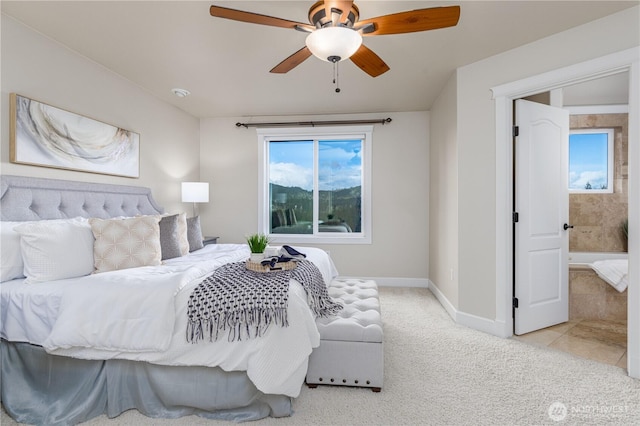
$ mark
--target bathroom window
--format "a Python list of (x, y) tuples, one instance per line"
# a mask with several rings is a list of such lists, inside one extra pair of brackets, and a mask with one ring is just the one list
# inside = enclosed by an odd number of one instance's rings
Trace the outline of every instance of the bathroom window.
[(570, 131), (569, 142), (569, 192), (574, 193), (613, 193), (613, 165), (614, 129), (576, 129)]
[(260, 205), (259, 228), (261, 232), (269, 235), (270, 241), (277, 243), (336, 243), (367, 244), (371, 242), (371, 199), (370, 195), (371, 141), (372, 126), (356, 127), (335, 127), (302, 129), (298, 128), (284, 129), (257, 129), (260, 148), (260, 182), (259, 193)]

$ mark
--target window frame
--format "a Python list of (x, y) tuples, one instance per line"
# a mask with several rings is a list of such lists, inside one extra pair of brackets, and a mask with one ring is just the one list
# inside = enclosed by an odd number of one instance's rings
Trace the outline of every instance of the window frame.
[[(372, 244), (372, 228), (371, 175), (372, 163), (371, 158), (373, 125), (363, 126), (342, 126), (299, 128), (256, 128), (259, 152), (258, 166), (258, 231), (269, 236), (270, 242), (277, 244), (285, 243), (298, 244)], [(273, 141), (294, 140), (322, 140), (353, 139), (358, 138), (362, 140), (362, 150), (360, 154), (362, 159), (361, 216), (361, 233), (342, 233), (318, 232), (314, 234), (269, 234), (270, 228), (269, 165), (269, 142)], [(314, 188), (317, 188), (317, 171), (315, 171)], [(317, 196), (314, 190), (314, 203)], [(317, 229), (316, 223), (313, 229)]]
[[(570, 129), (569, 136), (576, 134), (607, 134), (607, 189), (576, 189), (568, 188), (568, 192), (571, 194), (597, 194), (614, 193), (614, 164), (615, 128), (577, 128), (573, 129)], [(571, 170), (571, 157), (570, 142), (569, 144), (568, 163), (567, 167), (569, 180), (570, 182)]]

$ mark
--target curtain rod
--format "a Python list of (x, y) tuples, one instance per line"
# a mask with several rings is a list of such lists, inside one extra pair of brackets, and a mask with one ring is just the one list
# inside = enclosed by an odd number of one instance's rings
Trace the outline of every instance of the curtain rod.
[(386, 124), (391, 122), (392, 118), (385, 118), (387, 119), (365, 120), (355, 120), (333, 121), (317, 121), (295, 122), (273, 122), (251, 123), (243, 123), (237, 122), (235, 127), (245, 127), (245, 128), (262, 126), (266, 127), (285, 126), (313, 126), (311, 127), (326, 125), (344, 125), (367, 124)]

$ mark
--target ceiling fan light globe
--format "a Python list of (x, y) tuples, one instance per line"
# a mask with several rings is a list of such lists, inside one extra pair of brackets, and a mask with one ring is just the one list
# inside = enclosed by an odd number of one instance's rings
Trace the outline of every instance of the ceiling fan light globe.
[(362, 37), (359, 32), (345, 27), (327, 27), (316, 30), (308, 35), (306, 39), (306, 45), (313, 55), (324, 61), (331, 62), (330, 57), (339, 57), (341, 61), (349, 58), (359, 49), (362, 43)]

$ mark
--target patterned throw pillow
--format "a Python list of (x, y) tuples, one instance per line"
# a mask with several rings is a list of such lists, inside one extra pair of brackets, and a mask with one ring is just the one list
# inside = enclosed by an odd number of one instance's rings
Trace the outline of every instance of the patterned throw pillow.
[(96, 273), (143, 266), (153, 266), (161, 264), (161, 251), (159, 225), (160, 216), (142, 216), (133, 218), (119, 219), (90, 219), (89, 221), (95, 239), (94, 248), (94, 264)]

